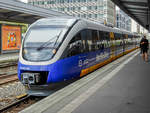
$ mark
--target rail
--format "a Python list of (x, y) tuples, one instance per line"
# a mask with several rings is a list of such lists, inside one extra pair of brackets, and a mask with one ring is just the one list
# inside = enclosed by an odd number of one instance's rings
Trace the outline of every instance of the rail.
[(44, 98), (45, 97), (35, 97), (28, 95), (24, 95), (23, 97), (19, 97), (21, 98), (16, 101), (6, 106), (1, 109), (0, 108), (0, 113), (10, 112), (8, 111), (12, 112), (15, 111), (16, 112), (17, 111), (18, 112), (22, 110), (30, 105), (31, 105), (40, 100)]
[(17, 66), (17, 61), (14, 61), (10, 62), (1, 62), (0, 64), (0, 68), (4, 68), (12, 66)]

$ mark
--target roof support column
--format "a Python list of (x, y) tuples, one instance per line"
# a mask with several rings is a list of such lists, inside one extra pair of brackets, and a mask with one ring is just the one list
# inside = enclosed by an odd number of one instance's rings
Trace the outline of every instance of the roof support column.
[(146, 1), (148, 1), (148, 5), (147, 18), (147, 24), (149, 28), (148, 29), (150, 33), (150, 1), (148, 0)]

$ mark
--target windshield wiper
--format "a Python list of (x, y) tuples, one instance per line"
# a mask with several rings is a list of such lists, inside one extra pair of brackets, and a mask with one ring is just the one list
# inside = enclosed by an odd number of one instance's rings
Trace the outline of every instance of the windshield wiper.
[(56, 39), (57, 41), (59, 37), (62, 31), (57, 35), (56, 35), (52, 38), (46, 42), (44, 43), (39, 47), (36, 49), (39, 51), (46, 47), (47, 47), (47, 45), (51, 44), (51, 41), (56, 38), (58, 38)]
[(54, 48), (57, 42), (59, 37), (62, 32), (63, 31), (61, 31), (58, 36), (54, 44), (53, 48)]

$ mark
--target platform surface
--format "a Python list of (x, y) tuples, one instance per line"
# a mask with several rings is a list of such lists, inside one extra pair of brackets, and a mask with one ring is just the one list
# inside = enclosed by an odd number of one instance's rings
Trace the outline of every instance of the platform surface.
[(124, 67), (124, 68), (119, 71), (108, 83), (104, 85), (104, 87), (98, 90), (89, 98), (77, 108), (72, 112), (75, 113), (150, 113), (150, 62), (143, 62), (139, 54), (136, 57), (127, 64)]
[(35, 113), (150, 113), (150, 62), (144, 62), (141, 57), (139, 53), (139, 51), (135, 51), (103, 67), (75, 82), (56, 92), (37, 103), (27, 108), (20, 112), (21, 113), (28, 113), (26, 112)]
[(8, 54), (4, 53), (6, 54), (0, 54), (0, 63), (3, 62), (11, 61), (18, 60), (19, 56), (19, 53), (6, 53)]

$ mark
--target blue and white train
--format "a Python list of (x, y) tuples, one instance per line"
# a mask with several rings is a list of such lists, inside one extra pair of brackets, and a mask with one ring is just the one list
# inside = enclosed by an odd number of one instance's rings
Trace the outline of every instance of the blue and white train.
[(38, 20), (30, 26), (22, 43), (20, 51), (18, 66), (18, 77), (21, 82), (28, 88), (28, 93), (32, 95), (44, 95), (42, 96), (48, 95), (47, 89), (53, 84), (72, 79), (81, 77), (112, 61), (119, 57), (132, 51), (138, 48), (138, 43), (140, 36), (134, 34), (130, 32), (124, 31), (114, 28), (107, 27), (98, 23), (78, 18), (59, 17), (61, 18), (46, 18)]

